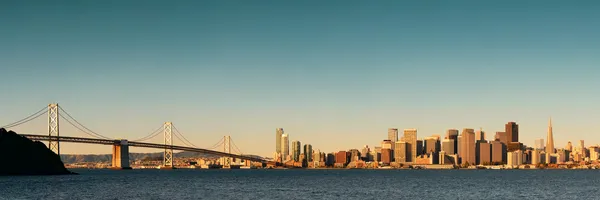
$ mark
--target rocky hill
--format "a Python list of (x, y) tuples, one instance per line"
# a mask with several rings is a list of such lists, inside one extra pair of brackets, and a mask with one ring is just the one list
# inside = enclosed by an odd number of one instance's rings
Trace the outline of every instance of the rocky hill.
[(47, 148), (46, 145), (41, 142), (34, 142), (11, 131), (7, 131), (4, 129), (0, 129), (0, 160), (2, 160), (2, 164), (0, 164), (0, 175), (50, 175), (73, 174), (73, 173), (67, 170), (57, 154)]

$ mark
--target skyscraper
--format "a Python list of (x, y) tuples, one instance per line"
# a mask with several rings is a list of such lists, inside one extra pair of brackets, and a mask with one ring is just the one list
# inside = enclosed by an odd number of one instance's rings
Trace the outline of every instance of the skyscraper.
[(294, 161), (298, 162), (300, 161), (301, 147), (301, 142), (299, 141), (292, 141), (292, 157)]
[(454, 144), (455, 144), (455, 140), (451, 139), (444, 139), (442, 142), (442, 152), (443, 150), (446, 154), (447, 155), (452, 155), (456, 153), (456, 150)]
[(567, 144), (565, 147), (566, 150), (571, 151), (572, 151), (572, 144), (569, 140)]
[[(552, 123), (551, 119), (550, 117), (549, 123), (547, 136), (546, 153), (546, 157), (550, 156), (549, 155), (554, 153), (555, 151), (553, 138)], [(549, 159), (545, 160), (548, 161), (548, 160)]]
[(389, 128), (388, 131), (388, 140), (389, 140), (393, 143), (397, 142), (398, 140), (398, 129), (396, 128)]
[(580, 152), (583, 158), (587, 157), (587, 154), (586, 149), (584, 145), (584, 140), (580, 140), (580, 145), (579, 147), (581, 152)]
[(434, 153), (436, 153), (440, 151), (440, 142), (437, 137), (427, 137), (423, 139), (424, 147), (425, 151), (424, 149), (425, 154)]
[(405, 129), (404, 132), (404, 140), (407, 144), (408, 152), (407, 150), (406, 161), (412, 163), (416, 161), (417, 153), (417, 129)]
[(305, 144), (304, 147), (304, 154), (307, 162), (311, 162), (312, 160), (312, 153), (313, 153), (312, 149), (312, 145), (308, 144)]
[(477, 148), (476, 156), (476, 160), (477, 164), (481, 165), (486, 164), (491, 164), (492, 158), (492, 145), (484, 140), (480, 140), (476, 142), (476, 150)]
[(289, 154), (289, 138), (287, 134), (283, 134), (281, 138), (281, 143), (282, 151), (281, 155), (282, 161), (286, 161), (287, 158)]
[(399, 163), (406, 163), (407, 156), (407, 143), (403, 141), (397, 141), (395, 147), (396, 145), (395, 154), (395, 161)]
[(476, 163), (475, 149), (475, 134), (473, 129), (464, 128), (463, 131), (461, 135), (462, 136), (460, 145), (462, 146), (459, 156), (461, 159), (461, 163), (467, 163), (472, 164), (472, 165)]
[(505, 144), (506, 145), (508, 145), (510, 141), (510, 140), (507, 133), (505, 132), (496, 132), (495, 139), (495, 141), (499, 141)]
[(497, 164), (498, 163), (506, 163), (507, 158), (506, 157), (507, 153), (506, 152), (506, 145), (503, 143), (499, 141), (493, 141), (492, 143), (491, 141), (492, 155), (492, 162)]
[(514, 122), (508, 122), (505, 126), (505, 131), (507, 135), (508, 141), (509, 142), (519, 142), (518, 124), (517, 124)]
[(535, 149), (539, 150), (543, 150), (545, 146), (544, 141), (544, 139), (543, 139), (539, 138), (541, 139), (536, 139), (535, 142)]
[(283, 132), (284, 134), (283, 128), (277, 128), (276, 131), (276, 153), (280, 154), (282, 153), (281, 146), (282, 142), (282, 138)]
[(485, 141), (485, 132), (481, 129), (477, 131), (476, 130), (475, 137), (475, 141)]
[[(458, 139), (459, 131), (455, 129), (448, 129), (447, 132), (447, 136), (446, 134), (447, 139), (450, 139), (454, 141), (454, 147), (453, 145), (454, 150), (454, 154), (456, 154), (458, 151)], [(452, 154), (446, 151), (445, 153), (448, 155), (452, 155)]]

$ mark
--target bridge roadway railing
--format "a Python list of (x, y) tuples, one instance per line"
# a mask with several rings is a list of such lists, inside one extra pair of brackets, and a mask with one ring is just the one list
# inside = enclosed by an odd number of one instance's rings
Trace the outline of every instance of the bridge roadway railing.
[[(177, 150), (202, 153), (220, 156), (229, 157), (265, 163), (269, 161), (267, 161), (259, 158), (248, 156), (232, 154), (211, 150), (196, 148), (180, 146), (171, 146), (162, 144), (158, 144), (138, 142), (131, 142), (127, 141), (127, 146), (141, 147), (150, 148), (161, 149), (172, 148), (173, 150)], [(24, 134), (18, 134), (32, 140), (41, 141), (54, 141), (76, 143), (98, 144), (105, 145), (122, 145), (120, 140), (97, 139), (91, 138), (70, 137), (66, 136), (59, 136), (61, 137), (44, 135)]]

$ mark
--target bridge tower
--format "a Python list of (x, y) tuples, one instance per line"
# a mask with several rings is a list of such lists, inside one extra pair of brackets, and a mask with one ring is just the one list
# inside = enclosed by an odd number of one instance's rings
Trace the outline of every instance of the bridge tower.
[(173, 146), (172, 129), (172, 123), (170, 122), (165, 122), (164, 127), (164, 143), (167, 147), (165, 148), (164, 157), (164, 161), (163, 166), (166, 168), (173, 168), (173, 149), (172, 144)]
[(54, 152), (58, 155), (60, 156), (59, 131), (59, 109), (58, 104), (54, 103), (55, 104), (49, 104), (48, 107), (48, 133), (50, 137), (48, 145), (49, 149)]
[[(231, 150), (230, 136), (224, 136), (223, 149), (224, 147), (223, 152), (226, 153), (230, 154)], [(231, 166), (231, 157), (223, 157), (223, 168), (230, 168)]]

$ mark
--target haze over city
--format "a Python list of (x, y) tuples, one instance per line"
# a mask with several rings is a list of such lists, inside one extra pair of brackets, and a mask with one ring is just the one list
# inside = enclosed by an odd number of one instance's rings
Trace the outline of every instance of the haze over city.
[[(91, 130), (113, 138), (141, 138), (171, 120), (197, 146), (211, 146), (225, 135), (230, 135), (244, 152), (271, 157), (275, 128), (283, 127), (291, 140), (299, 140), (325, 152), (378, 145), (387, 134), (388, 128), (418, 129), (419, 138), (436, 134), (443, 135), (447, 129), (480, 128), (489, 133), (486, 139), (491, 140), (495, 131), (503, 131), (505, 122), (514, 121), (519, 124), (520, 141), (529, 146), (538, 138), (546, 138), (549, 116), (553, 119), (554, 142), (557, 148), (583, 139), (590, 145), (600, 144), (600, 138), (593, 132), (600, 130), (599, 97), (597, 90), (600, 72), (599, 3), (583, 2), (578, 5), (557, 1), (532, 2), (508, 1), (497, 3), (475, 1), (444, 3), (391, 1), (386, 4), (374, 5), (356, 1), (332, 2), (269, 2), (268, 7), (246, 2), (188, 2), (184, 7), (176, 2), (145, 1), (140, 3), (114, 2), (107, 4), (92, 2), (73, 4), (39, 1), (35, 3), (17, 1), (0, 3), (2, 27), (0, 34), (0, 65), (2, 69), (0, 109), (0, 125), (23, 118), (50, 103), (59, 103)], [(61, 148), (63, 153), (110, 153), (110, 149), (100, 146), (65, 143)], [(47, 133), (47, 121), (41, 119), (14, 130), (21, 133)], [(68, 126), (62, 126), (60, 131), (77, 137), (80, 133)], [(140, 152), (156, 152), (152, 149), (131, 149)]]

